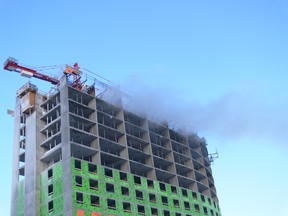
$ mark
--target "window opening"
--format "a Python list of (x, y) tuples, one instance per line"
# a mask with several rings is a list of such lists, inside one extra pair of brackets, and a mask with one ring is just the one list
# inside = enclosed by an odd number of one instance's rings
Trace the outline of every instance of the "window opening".
[(78, 192), (76, 192), (76, 202), (82, 204), (83, 204), (83, 194)]
[(127, 181), (127, 173), (121, 172), (120, 173), (120, 180), (125, 181)]
[(166, 187), (164, 183), (160, 183), (159, 185), (160, 187), (161, 192), (162, 191), (166, 191)]
[(125, 187), (123, 187), (122, 185), (121, 190), (122, 195), (129, 196), (129, 188)]
[(147, 180), (147, 184), (149, 188), (154, 188), (154, 181), (152, 180)]
[(100, 198), (99, 197), (94, 195), (90, 195), (90, 205), (93, 206), (100, 206)]
[(75, 176), (75, 178), (76, 186), (81, 187), (82, 187), (82, 177), (80, 176)]
[(203, 208), (204, 212), (204, 214), (206, 214), (207, 216), (208, 212), (207, 207), (204, 206)]
[(141, 185), (141, 178), (138, 176), (134, 176), (134, 183), (140, 185)]
[(182, 195), (187, 197), (188, 195), (187, 190), (183, 189), (182, 190)]
[(200, 208), (198, 204), (194, 204), (194, 207), (197, 212), (200, 212)]
[(177, 188), (175, 186), (171, 186), (171, 192), (175, 194), (177, 194)]
[(143, 192), (142, 192), (138, 190), (136, 190), (136, 199), (141, 200), (143, 200)]
[(153, 208), (152, 206), (151, 210), (151, 214), (154, 216), (158, 216), (158, 209), (157, 208)]
[(190, 210), (190, 206), (189, 202), (185, 201), (184, 202), (184, 206), (186, 210)]
[(179, 200), (173, 199), (173, 201), (174, 207), (180, 208), (179, 207)]
[(145, 207), (141, 205), (137, 205), (138, 211), (139, 214), (143, 214), (144, 216), (145, 212)]
[(81, 165), (81, 161), (77, 160), (76, 159), (74, 163), (75, 169), (81, 170), (82, 169)]
[(196, 192), (192, 192), (192, 195), (194, 199), (197, 199), (197, 193)]
[(48, 179), (51, 179), (53, 176), (53, 169), (49, 169), (48, 172)]
[(90, 164), (88, 164), (88, 169), (90, 173), (92, 173), (96, 174), (97, 172), (97, 165), (93, 164), (88, 163)]
[(105, 168), (105, 176), (107, 177), (111, 177), (112, 179), (113, 175), (113, 171), (110, 169)]
[(49, 213), (52, 212), (53, 212), (53, 200), (49, 202), (48, 203), (48, 209)]
[(114, 209), (115, 211), (116, 207), (116, 201), (112, 199), (107, 199), (108, 210), (109, 209)]
[(131, 212), (131, 204), (128, 202), (123, 202), (123, 208), (124, 212)]
[(164, 216), (170, 216), (170, 212), (167, 210), (163, 210), (163, 212)]
[(208, 196), (208, 202), (211, 206), (211, 200)]
[(53, 184), (52, 184), (48, 186), (48, 196), (52, 195), (53, 193)]
[(201, 195), (201, 198), (202, 202), (205, 202), (205, 198), (204, 195)]
[(89, 179), (89, 183), (90, 189), (94, 190), (98, 190), (98, 180), (93, 179)]
[(164, 205), (168, 205), (168, 198), (164, 196), (161, 197), (162, 201), (163, 206)]
[(155, 203), (156, 201), (156, 195), (154, 194), (149, 194), (149, 198), (150, 202), (151, 202)]
[(106, 191), (110, 193), (114, 193), (115, 192), (114, 187), (114, 185), (109, 183), (106, 183)]

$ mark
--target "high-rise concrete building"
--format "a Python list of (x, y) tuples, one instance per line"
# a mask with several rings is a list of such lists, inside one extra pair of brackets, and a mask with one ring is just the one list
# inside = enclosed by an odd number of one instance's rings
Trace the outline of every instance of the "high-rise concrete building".
[(117, 105), (108, 102), (95, 95), (95, 89), (77, 90), (68, 84), (67, 78), (63, 76), (54, 92), (45, 94), (38, 91), (36, 86), (30, 83), (26, 84), (17, 91), (15, 114), (14, 153), (11, 215), (21, 216), (48, 215), (82, 216), (95, 215), (152, 215), (195, 216), (200, 215), (221, 216), (205, 140), (200, 138), (196, 134), (185, 135), (170, 128), (166, 125), (153, 122), (148, 119), (125, 110), (121, 105), (121, 98), (117, 98)]

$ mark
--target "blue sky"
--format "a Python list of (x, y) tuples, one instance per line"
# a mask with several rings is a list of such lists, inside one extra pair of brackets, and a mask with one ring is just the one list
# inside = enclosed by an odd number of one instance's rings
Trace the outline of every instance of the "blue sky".
[[(288, 0), (234, 0), (200, 1), (190, 0), (174, 1), (170, 0), (122, 1), (26, 1), (1, 0), (0, 5), (0, 61), (4, 62), (8, 56), (16, 57), (20, 62), (34, 66), (42, 66), (77, 62), (83, 67), (103, 76), (117, 84), (134, 96), (141, 98), (143, 111), (159, 113), (187, 130), (193, 130), (206, 138), (211, 153), (217, 148), (220, 156), (212, 167), (223, 216), (262, 215), (260, 216), (282, 215), (286, 214), (288, 183), (288, 143), (288, 95), (287, 91), (288, 49)], [(0, 158), (1, 186), (0, 208), (3, 215), (9, 215), (11, 179), (13, 132), (13, 118), (6, 114), (6, 108), (13, 109), (15, 101), (15, 91), (28, 80), (16, 74), (2, 70), (1, 74), (0, 117), (1, 121), (2, 153)], [(34, 79), (33, 82), (46, 91), (50, 88), (49, 84)]]

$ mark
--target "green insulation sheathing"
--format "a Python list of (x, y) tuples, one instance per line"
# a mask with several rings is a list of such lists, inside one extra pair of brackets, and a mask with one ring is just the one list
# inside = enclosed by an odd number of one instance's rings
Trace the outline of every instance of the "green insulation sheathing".
[[(89, 163), (85, 161), (77, 160), (77, 164), (75, 168), (75, 159), (72, 159), (71, 162), (74, 215), (84, 215), (78, 211), (83, 212), (85, 216), (98, 215), (153, 215), (198, 216), (206, 215), (211, 216), (221, 216), (220, 210), (218, 204), (208, 197), (190, 190), (179, 187), (175, 187), (171, 191), (171, 186), (172, 185), (153, 180), (149, 180), (150, 183), (153, 182), (153, 187), (148, 185), (147, 181), (148, 179), (144, 177), (135, 176), (129, 173), (126, 173), (127, 177), (124, 181), (120, 179), (120, 171), (115, 169), (107, 168), (97, 164), (97, 170), (90, 172), (88, 167)], [(97, 182), (96, 187), (90, 187), (90, 181)], [(123, 203), (130, 205), (128, 210), (123, 208)], [(123, 188), (129, 190), (129, 194), (122, 193)], [(108, 201), (112, 201), (113, 205), (108, 206)], [(108, 170), (109, 174), (105, 176), (105, 169)], [(97, 198), (97, 203), (90, 200)], [(134, 178), (137, 178), (137, 183), (135, 183)], [(150, 202), (150, 196), (152, 196), (152, 200)], [(154, 214), (152, 214), (152, 209), (154, 210)], [(166, 190), (162, 190), (164, 186)]]

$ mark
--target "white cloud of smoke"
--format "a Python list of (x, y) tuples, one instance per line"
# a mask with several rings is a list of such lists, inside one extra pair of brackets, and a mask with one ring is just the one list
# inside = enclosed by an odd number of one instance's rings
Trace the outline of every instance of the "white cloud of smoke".
[(154, 87), (148, 87), (136, 81), (125, 86), (126, 89), (133, 89), (130, 94), (132, 97), (124, 101), (124, 107), (129, 110), (146, 116), (153, 121), (160, 123), (167, 122), (172, 127), (188, 133), (195, 132), (201, 135), (209, 134), (224, 140), (236, 139), (244, 137), (271, 141), (276, 142), (287, 143), (288, 135), (288, 99), (279, 98), (277, 92), (269, 90), (266, 98), (267, 89), (264, 86), (260, 87), (248, 87), (237, 89), (218, 97), (218, 98), (210, 101), (201, 103), (193, 100), (193, 98), (183, 98), (178, 95), (169, 89), (160, 86)]

